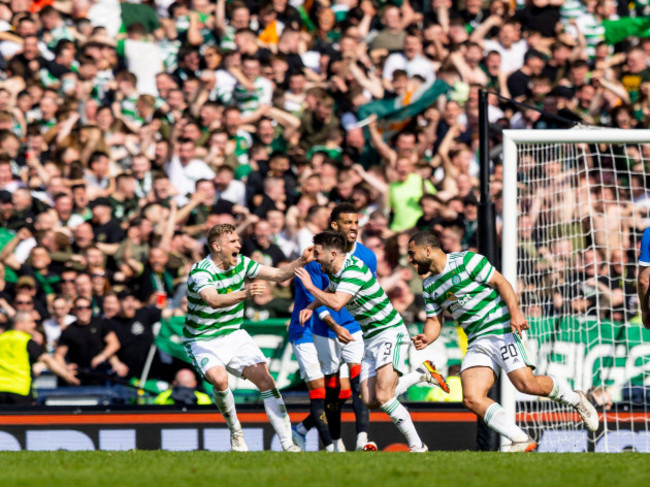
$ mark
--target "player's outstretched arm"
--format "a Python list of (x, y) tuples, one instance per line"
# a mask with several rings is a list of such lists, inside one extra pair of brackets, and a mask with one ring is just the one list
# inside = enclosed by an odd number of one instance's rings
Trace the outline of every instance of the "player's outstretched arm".
[(429, 316), (426, 321), (423, 329), (423, 333), (419, 334), (411, 338), (416, 350), (422, 350), (437, 339), (441, 332), (441, 324), (439, 316)]
[(285, 281), (292, 277), (297, 269), (304, 267), (305, 265), (313, 260), (313, 247), (308, 247), (303, 253), (303, 255), (299, 258), (287, 265), (277, 268), (261, 265), (257, 277), (264, 280), (279, 282)]
[(216, 288), (210, 287), (202, 289), (199, 293), (204, 302), (213, 308), (222, 308), (231, 306), (239, 303), (256, 295), (260, 295), (264, 293), (265, 289), (263, 285), (259, 283), (250, 283), (244, 290), (232, 293), (224, 294), (219, 294)]
[(510, 323), (512, 331), (522, 337), (522, 332), (530, 328), (524, 316), (519, 307), (516, 293), (511, 285), (499, 271), (495, 271), (493, 276), (490, 280), (488, 284), (496, 290), (507, 305), (511, 318), (511, 323)]
[(338, 312), (349, 302), (353, 295), (340, 292), (333, 292), (323, 291), (314, 285), (309, 274), (305, 269), (300, 268), (295, 270), (295, 274), (303, 284), (306, 290), (310, 292), (314, 297), (318, 301), (323, 305)]

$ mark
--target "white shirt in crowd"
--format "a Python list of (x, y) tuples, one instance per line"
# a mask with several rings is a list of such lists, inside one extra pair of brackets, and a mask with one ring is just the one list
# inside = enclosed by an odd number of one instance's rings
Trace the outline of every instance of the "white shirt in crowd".
[(163, 56), (159, 47), (155, 43), (129, 39), (125, 39), (125, 56), (128, 69), (137, 76), (137, 89), (139, 94), (148, 94), (154, 96), (158, 96), (158, 91), (156, 87), (156, 75), (163, 71)]
[[(42, 322), (46, 337), (46, 345), (48, 352), (54, 349), (56, 344), (59, 339), (62, 332), (62, 327), (56, 322), (54, 318), (50, 318)], [(73, 315), (68, 314), (64, 319), (64, 328), (77, 320)]]
[(418, 75), (424, 79), (427, 83), (435, 81), (436, 77), (434, 71), (434, 67), (429, 59), (422, 55), (416, 55), (411, 61), (402, 53), (398, 52), (389, 55), (385, 62), (382, 74), (383, 79), (392, 80), (394, 71), (399, 70), (404, 70), (407, 74), (409, 78)]
[(307, 248), (313, 245), (313, 238), (315, 234), (311, 232), (306, 225), (297, 233), (298, 247), (298, 251), (299, 255), (302, 255), (303, 251)]
[(492, 51), (498, 51), (501, 55), (501, 71), (508, 75), (522, 67), (524, 63), (524, 57), (528, 49), (528, 46), (525, 40), (521, 40), (512, 44), (510, 48), (506, 48), (496, 40), (484, 40), (484, 55)]
[(174, 156), (165, 168), (167, 175), (173, 186), (177, 189), (178, 193), (175, 199), (179, 207), (189, 203), (188, 195), (192, 195), (195, 191), (196, 183), (198, 180), (205, 179), (213, 180), (215, 176), (214, 172), (206, 163), (199, 159), (193, 159), (185, 166), (183, 166), (178, 156)]
[(246, 189), (245, 185), (242, 181), (236, 180), (232, 180), (229, 184), (227, 188), (223, 191), (216, 190), (216, 194), (218, 199), (223, 199), (236, 204), (246, 205)]

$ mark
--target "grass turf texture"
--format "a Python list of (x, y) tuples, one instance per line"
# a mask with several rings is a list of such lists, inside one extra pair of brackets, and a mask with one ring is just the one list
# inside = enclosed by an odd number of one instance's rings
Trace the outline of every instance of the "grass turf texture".
[(260, 486), (297, 487), (305, 485), (317, 487), (410, 486), (434, 485), (438, 487), (494, 487), (504, 485), (531, 486), (644, 486), (650, 476), (650, 456), (636, 453), (612, 454), (515, 454), (468, 452), (432, 452), (421, 454), (377, 452), (352, 452), (343, 454), (258, 452), (239, 453), (137, 451), (125, 452), (0, 452), (0, 485), (9, 487), (60, 486), (70, 487), (81, 486), (101, 487), (106, 486), (175, 486)]

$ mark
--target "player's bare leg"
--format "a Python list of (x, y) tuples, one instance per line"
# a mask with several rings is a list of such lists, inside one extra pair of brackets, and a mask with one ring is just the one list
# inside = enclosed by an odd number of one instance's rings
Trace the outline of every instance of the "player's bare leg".
[(360, 387), (361, 396), (362, 400), (366, 406), (370, 409), (377, 409), (379, 405), (376, 400), (375, 385), (377, 377), (373, 376), (361, 382)]
[(512, 443), (511, 451), (533, 451), (537, 446), (524, 431), (519, 428), (516, 424), (506, 413), (500, 405), (488, 397), (488, 393), (496, 380), (496, 375), (491, 368), (478, 366), (466, 369), (461, 372), (461, 380), (463, 391), (463, 402), (466, 407), (483, 419), (490, 428), (509, 439)]
[(376, 369), (376, 376), (368, 379), (361, 384), (362, 399), (368, 408), (373, 409), (380, 409), (387, 413), (400, 431), (406, 438), (412, 452), (423, 452), (427, 451), (427, 447), (423, 443), (418, 434), (408, 411), (395, 397), (395, 389), (398, 383), (399, 375), (391, 363)]
[(270, 374), (266, 363), (263, 362), (243, 368), (242, 376), (249, 380), (260, 390), (263, 400), (265, 409), (271, 423), (276, 432), (285, 451), (301, 451), (292, 441), (291, 424), (287, 410), (280, 393), (276, 387), (273, 379)]
[(587, 399), (582, 391), (574, 391), (564, 382), (548, 376), (535, 376), (529, 367), (525, 367), (511, 372), (508, 376), (515, 387), (519, 391), (526, 394), (548, 397), (553, 400), (559, 403), (572, 406), (580, 415), (587, 429), (592, 432), (597, 430), (599, 425), (599, 420), (597, 412), (593, 406)]
[(234, 451), (249, 451), (245, 442), (240, 422), (238, 421), (235, 405), (234, 396), (228, 386), (228, 374), (225, 368), (221, 366), (216, 366), (209, 369), (205, 374), (205, 378), (213, 387), (213, 398), (221, 413), (227, 423), (230, 433), (231, 449)]

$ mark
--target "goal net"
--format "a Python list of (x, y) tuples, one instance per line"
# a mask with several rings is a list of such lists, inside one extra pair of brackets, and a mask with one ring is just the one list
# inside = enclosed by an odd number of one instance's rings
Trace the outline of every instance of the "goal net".
[(502, 229), (503, 273), (516, 289), (522, 309), (530, 324), (527, 340), (528, 351), (535, 358), (536, 374), (550, 375), (587, 394), (599, 412), (602, 424), (596, 433), (588, 433), (573, 409), (543, 398), (526, 396), (515, 391), (507, 379), (501, 381), (503, 406), (514, 415), (518, 424), (538, 442), (539, 451), (650, 451), (649, 411), (650, 391), (650, 331), (644, 329), (640, 321), (636, 287), (637, 265), (642, 231), (649, 224), (650, 194), (650, 130), (573, 129), (569, 130), (504, 130), (503, 225)]

